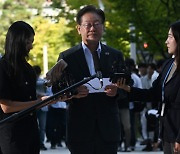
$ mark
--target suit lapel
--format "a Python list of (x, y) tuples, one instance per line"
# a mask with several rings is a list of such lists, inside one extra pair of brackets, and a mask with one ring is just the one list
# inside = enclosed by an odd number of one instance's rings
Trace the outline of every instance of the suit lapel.
[[(169, 63), (166, 68), (166, 71), (164, 72), (166, 72), (164, 76), (165, 79), (166, 74), (167, 74), (169, 69), (170, 69), (171, 66), (174, 61), (173, 58)], [(177, 74), (177, 72), (175, 71), (171, 78), (170, 77), (169, 81), (165, 82), (165, 85), (169, 83)], [(169, 73), (167, 77), (168, 79), (168, 77), (170, 73)], [(167, 79), (166, 78), (166, 80), (167, 80)]]
[(104, 77), (105, 76), (110, 75), (106, 73), (110, 71), (108, 70), (111, 69), (111, 65), (112, 65), (109, 60), (110, 60), (110, 56), (112, 56), (109, 54), (112, 54), (108, 51), (107, 50), (103, 44), (101, 44), (101, 50), (100, 59), (101, 69)]
[(171, 81), (172, 79), (176, 77), (178, 73), (175, 71), (172, 76), (169, 80), (169, 81), (166, 82), (165, 85)]
[[(101, 49), (100, 60), (101, 70), (104, 77), (110, 76), (109, 75), (109, 70), (110, 72), (112, 65), (111, 60), (110, 56), (111, 58), (111, 52), (109, 52), (105, 46), (106, 45), (101, 44)], [(78, 67), (79, 67), (80, 71), (77, 73), (83, 74), (84, 77), (90, 76), (89, 68), (87, 64), (86, 59), (84, 54), (83, 49), (81, 44), (79, 44), (77, 48), (76, 54), (74, 58), (76, 59)]]

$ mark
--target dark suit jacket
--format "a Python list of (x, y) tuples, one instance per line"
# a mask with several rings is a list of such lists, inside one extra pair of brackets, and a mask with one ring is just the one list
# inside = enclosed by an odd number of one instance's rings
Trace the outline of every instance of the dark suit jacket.
[[(68, 142), (87, 141), (92, 141), (94, 133), (95, 133), (95, 129), (99, 129), (102, 136), (106, 141), (118, 141), (120, 137), (120, 130), (118, 110), (118, 106), (115, 101), (116, 97), (109, 97), (104, 93), (98, 93), (94, 94), (90, 94), (86, 97), (78, 99), (73, 99), (69, 105), (68, 112), (67, 135)], [(81, 44), (76, 46), (65, 51), (60, 54), (59, 59), (63, 59), (67, 62), (69, 71), (73, 76), (76, 82), (81, 80), (90, 75), (89, 69), (86, 61), (82, 46)], [(109, 77), (111, 71), (112, 65), (114, 61), (123, 62), (123, 57), (121, 52), (102, 44), (101, 45), (102, 49), (100, 57), (100, 61), (102, 73), (103, 77)]]
[[(162, 118), (162, 137), (164, 141), (167, 141), (172, 143), (176, 141), (176, 142), (180, 143), (180, 72), (176, 71), (173, 75), (172, 77), (165, 85), (164, 92), (165, 90), (165, 95), (164, 101), (166, 105), (165, 110), (165, 114)], [(132, 100), (151, 101), (155, 100), (157, 101), (161, 101), (162, 93), (162, 84), (167, 73), (171, 65), (174, 60), (170, 59), (171, 60), (166, 61), (163, 69), (157, 80), (154, 81), (153, 86), (152, 88), (148, 90), (135, 88), (132, 87), (130, 95), (130, 99)], [(161, 106), (160, 109), (161, 111)]]

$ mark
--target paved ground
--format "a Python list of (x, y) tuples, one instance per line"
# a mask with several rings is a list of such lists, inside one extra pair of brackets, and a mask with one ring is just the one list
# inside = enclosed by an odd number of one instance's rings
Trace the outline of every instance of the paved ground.
[[(46, 151), (41, 151), (41, 154), (70, 154), (70, 153), (67, 148), (63, 147), (58, 147), (55, 149), (50, 149), (50, 144), (48, 143), (46, 143), (46, 147), (49, 149)], [(128, 154), (126, 153), (131, 154), (163, 154), (163, 152), (159, 151), (147, 152), (143, 152), (141, 151), (144, 146), (141, 146), (137, 144), (137, 146), (135, 150), (136, 151), (130, 152), (118, 152), (118, 154)]]

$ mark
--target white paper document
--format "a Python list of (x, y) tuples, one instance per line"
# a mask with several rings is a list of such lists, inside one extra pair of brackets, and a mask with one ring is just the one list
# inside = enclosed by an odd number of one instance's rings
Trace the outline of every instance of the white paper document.
[(103, 78), (103, 86), (101, 89), (101, 84), (99, 79), (98, 78), (94, 78), (94, 79), (89, 81), (88, 83), (84, 84), (88, 89), (89, 91), (89, 93), (95, 93), (104, 92), (106, 86), (111, 84), (113, 83), (109, 81), (109, 78)]

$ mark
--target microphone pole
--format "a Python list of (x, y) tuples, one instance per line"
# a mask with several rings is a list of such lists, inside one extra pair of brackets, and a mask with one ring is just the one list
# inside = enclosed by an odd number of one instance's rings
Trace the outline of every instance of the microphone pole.
[(76, 88), (84, 84), (97, 77), (99, 77), (98, 74), (95, 74), (82, 80), (62, 90), (56, 93), (52, 96), (51, 96), (44, 100), (26, 109), (13, 114), (10, 116), (0, 121), (0, 125), (1, 125), (7, 122), (13, 122), (14, 120), (18, 120), (18, 119), (28, 115), (29, 114), (34, 111), (38, 108), (40, 108), (49, 104), (51, 102), (48, 102), (56, 99), (65, 93), (71, 91), (71, 90)]

